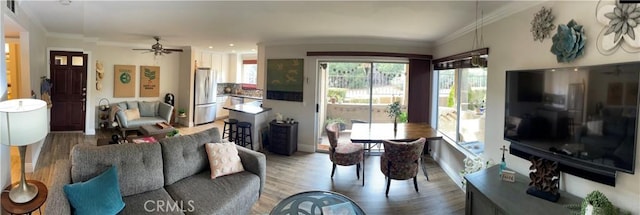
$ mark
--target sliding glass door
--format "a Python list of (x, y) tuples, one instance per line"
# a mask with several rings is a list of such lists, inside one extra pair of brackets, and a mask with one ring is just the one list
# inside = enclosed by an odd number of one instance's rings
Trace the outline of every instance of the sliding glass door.
[[(325, 98), (322, 104), (325, 111), (322, 126), (322, 132), (324, 132), (324, 127), (327, 123), (338, 122), (341, 126), (341, 134), (340, 138), (348, 141), (351, 125), (357, 122), (363, 123), (376, 122), (393, 122), (385, 111), (388, 105), (395, 101), (400, 102), (404, 114), (401, 120), (406, 120), (407, 100), (408, 96), (407, 89), (407, 63), (385, 62), (334, 62), (320, 62), (320, 69), (323, 74), (325, 79), (323, 89)], [(328, 140), (326, 140), (326, 134), (323, 133), (323, 137), (318, 150), (327, 149)]]

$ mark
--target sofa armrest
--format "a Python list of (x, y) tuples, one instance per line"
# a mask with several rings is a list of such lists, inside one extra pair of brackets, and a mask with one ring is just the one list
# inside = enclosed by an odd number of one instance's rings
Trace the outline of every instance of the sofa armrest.
[(168, 104), (161, 102), (159, 102), (158, 109), (158, 116), (159, 116), (167, 121), (165, 122), (171, 122), (171, 117), (173, 110), (174, 107)]
[(56, 161), (55, 166), (55, 171), (52, 178), (53, 180), (51, 186), (48, 187), (48, 195), (47, 204), (45, 208), (45, 214), (71, 214), (71, 208), (65, 194), (63, 190), (63, 186), (71, 183), (71, 174), (70, 161), (65, 159)]
[(238, 154), (241, 159), (241, 161), (245, 170), (253, 173), (259, 176), (260, 180), (260, 193), (262, 193), (266, 180), (266, 156), (262, 153), (253, 151), (240, 146), (236, 146), (237, 150), (238, 150)]
[(115, 117), (118, 123), (121, 128), (128, 128), (128, 123), (127, 118), (124, 112), (125, 111), (121, 109), (116, 112), (116, 116)]

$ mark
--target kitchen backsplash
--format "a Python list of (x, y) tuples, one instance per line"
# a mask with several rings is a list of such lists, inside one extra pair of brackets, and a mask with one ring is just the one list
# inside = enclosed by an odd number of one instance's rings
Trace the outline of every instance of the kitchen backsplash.
[(230, 94), (245, 95), (254, 97), (258, 97), (262, 98), (263, 94), (263, 90), (261, 89), (242, 89), (242, 84), (234, 83), (218, 83), (217, 88), (217, 93), (218, 95), (225, 94)]

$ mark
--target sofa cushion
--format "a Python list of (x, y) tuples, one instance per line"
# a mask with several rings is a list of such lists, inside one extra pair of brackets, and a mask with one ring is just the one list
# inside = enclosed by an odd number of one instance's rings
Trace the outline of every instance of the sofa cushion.
[(129, 110), (125, 110), (124, 113), (128, 121), (136, 120), (140, 118), (140, 114), (139, 109), (127, 109)]
[(127, 109), (139, 109), (138, 101), (126, 101), (127, 107)]
[(84, 182), (64, 185), (63, 189), (71, 205), (75, 210), (75, 214), (114, 214), (120, 212), (125, 206), (119, 189), (117, 169), (114, 165), (99, 175)]
[(251, 207), (258, 199), (260, 180), (258, 176), (247, 171), (235, 174), (220, 177), (214, 180), (210, 180), (210, 171), (206, 171), (186, 178), (166, 187), (165, 188), (172, 198), (178, 202), (182, 201), (185, 202), (192, 200), (195, 207), (194, 214), (250, 214)]
[(133, 120), (128, 120), (128, 124), (127, 126), (128, 128), (132, 128), (139, 127), (145, 125), (153, 125), (160, 122), (166, 122), (165, 120), (159, 117), (140, 117), (139, 119)]
[(142, 101), (144, 102), (140, 102), (139, 105), (140, 116), (145, 117), (153, 117), (157, 115), (158, 103), (160, 103), (156, 101), (154, 102), (150, 102)]
[(77, 144), (71, 151), (71, 178), (73, 183), (87, 180), (94, 177), (111, 166), (117, 166), (118, 175), (118, 179), (120, 186), (120, 191), (123, 196), (127, 196), (153, 190), (162, 188), (164, 184), (163, 169), (163, 164), (161, 148), (158, 144), (132, 144), (110, 145), (97, 147), (92, 145), (84, 144)]
[(121, 110), (127, 110), (128, 108), (127, 103), (125, 102), (119, 102), (121, 103), (117, 103), (118, 108)]
[(209, 166), (208, 158), (205, 149), (204, 144), (214, 142), (220, 142), (220, 137), (218, 129), (214, 127), (210, 129), (190, 135), (161, 139), (160, 144), (162, 147), (162, 158), (164, 161), (164, 173), (165, 185), (170, 185), (182, 179), (201, 172), (208, 168)]
[(205, 148), (207, 153), (210, 166), (211, 176), (211, 180), (221, 176), (227, 175), (244, 171), (244, 169), (237, 151), (235, 144), (232, 142), (227, 142), (223, 143), (209, 143), (205, 144)]
[(184, 202), (182, 203), (174, 201), (164, 188), (155, 190), (133, 195), (123, 198), (126, 205), (125, 207), (119, 214), (123, 215), (132, 214), (130, 215), (149, 214), (184, 214), (183, 211), (190, 211), (192, 206), (188, 204), (190, 202)]

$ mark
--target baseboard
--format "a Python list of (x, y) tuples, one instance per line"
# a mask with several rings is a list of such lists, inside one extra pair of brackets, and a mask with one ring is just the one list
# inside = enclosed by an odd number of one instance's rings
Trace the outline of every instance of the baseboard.
[(447, 163), (443, 162), (440, 161), (439, 156), (438, 157), (435, 153), (431, 153), (431, 155), (434, 161), (436, 161), (443, 170), (455, 183), (461, 190), (465, 191), (465, 190), (462, 186), (461, 179), (462, 181), (462, 179), (457, 171), (453, 170)]
[(96, 134), (96, 130), (94, 129), (87, 129), (85, 133), (85, 135), (95, 135)]
[(315, 152), (315, 147), (313, 145), (299, 144), (298, 145), (298, 151), (305, 152), (307, 152), (311, 153)]

